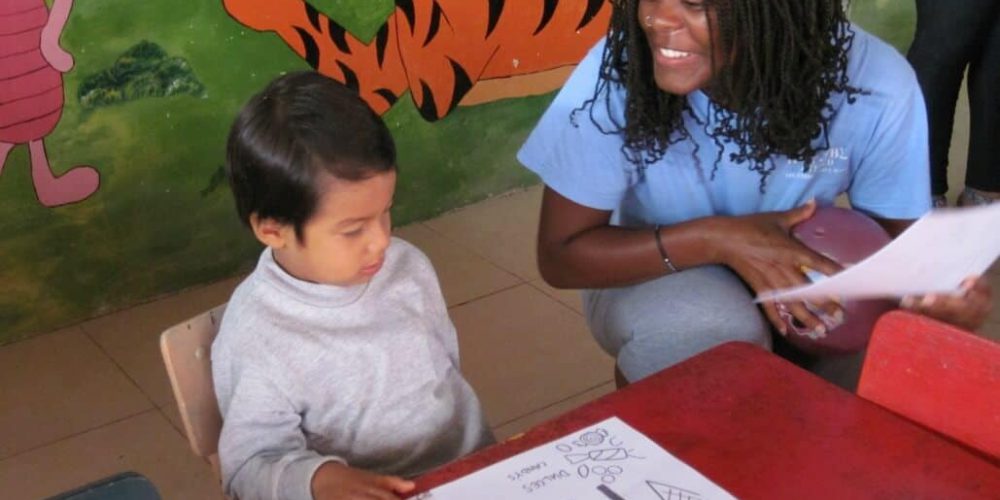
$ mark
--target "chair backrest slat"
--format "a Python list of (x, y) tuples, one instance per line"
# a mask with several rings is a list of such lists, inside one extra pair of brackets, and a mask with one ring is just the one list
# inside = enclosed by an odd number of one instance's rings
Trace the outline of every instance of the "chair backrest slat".
[(212, 379), (211, 356), (211, 345), (217, 333), (225, 307), (223, 304), (164, 331), (160, 339), (160, 347), (177, 404), (190, 445), (195, 454), (206, 459), (216, 453), (222, 421), (217, 404)]
[(858, 389), (859, 395), (909, 419), (948, 436), (968, 446), (979, 450), (996, 459), (1000, 459), (1000, 344), (932, 319), (903, 311), (886, 314), (875, 326), (868, 349)]

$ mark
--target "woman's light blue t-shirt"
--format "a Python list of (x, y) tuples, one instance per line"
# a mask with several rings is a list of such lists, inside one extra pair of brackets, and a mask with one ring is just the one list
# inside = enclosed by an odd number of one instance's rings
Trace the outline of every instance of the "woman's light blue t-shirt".
[[(728, 156), (737, 149), (728, 144), (713, 178), (712, 174), (719, 148), (695, 119), (685, 114), (685, 123), (692, 138), (671, 145), (662, 159), (640, 172), (622, 154), (622, 135), (603, 131), (618, 130), (609, 120), (609, 112), (622, 124), (625, 92), (621, 86), (610, 85), (610, 107), (600, 100), (594, 104), (592, 121), (589, 108), (571, 115), (593, 96), (605, 41), (598, 42), (581, 62), (518, 153), (519, 161), (540, 176), (547, 186), (576, 203), (596, 209), (614, 211), (613, 223), (628, 226), (675, 223), (711, 215), (741, 215), (794, 208), (814, 198), (822, 205), (831, 205), (836, 197), (846, 191), (853, 207), (873, 216), (894, 219), (916, 219), (930, 209), (927, 118), (922, 95), (912, 68), (897, 51), (877, 38), (852, 25), (855, 36), (849, 55), (848, 74), (850, 85), (868, 92), (849, 104), (843, 94), (831, 96), (834, 112), (828, 131), (829, 148), (819, 151), (808, 170), (800, 163), (778, 155), (771, 159), (776, 169), (769, 175), (764, 193), (760, 189), (760, 174), (750, 169), (750, 163), (732, 163)], [(713, 103), (699, 90), (688, 96), (690, 107), (700, 122), (709, 123)]]

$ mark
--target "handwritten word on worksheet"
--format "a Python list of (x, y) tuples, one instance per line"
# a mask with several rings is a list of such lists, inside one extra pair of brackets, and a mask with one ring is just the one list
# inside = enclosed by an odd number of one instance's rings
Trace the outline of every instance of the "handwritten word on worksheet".
[(494, 500), (541, 499), (574, 500), (710, 500), (735, 498), (720, 487), (614, 416), (595, 425), (525, 452), (418, 496), (417, 500), (466, 500), (471, 499)]

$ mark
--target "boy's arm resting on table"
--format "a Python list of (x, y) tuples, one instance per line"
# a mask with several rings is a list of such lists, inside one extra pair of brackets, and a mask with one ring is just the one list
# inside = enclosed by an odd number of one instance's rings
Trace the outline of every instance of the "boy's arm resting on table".
[(231, 388), (231, 398), (226, 406), (219, 446), (224, 491), (243, 500), (284, 498), (309, 500), (313, 498), (311, 487), (313, 475), (324, 463), (342, 460), (331, 456), (323, 456), (307, 448), (306, 440), (301, 430), (301, 416), (274, 383), (264, 377), (246, 370)]
[(396, 476), (381, 475), (350, 467), (340, 462), (328, 462), (321, 465), (316, 471), (312, 478), (311, 488), (314, 500), (343, 500), (359, 498), (381, 500), (393, 500), (415, 488), (415, 483)]
[(226, 405), (219, 445), (224, 490), (228, 495), (244, 500), (266, 499), (321, 500), (360, 498), (392, 499), (413, 489), (413, 483), (398, 477), (380, 475), (349, 467), (341, 457), (322, 455), (309, 449), (301, 427), (301, 413), (274, 382), (252, 369), (244, 369), (232, 387), (220, 387), (219, 394), (232, 395)]

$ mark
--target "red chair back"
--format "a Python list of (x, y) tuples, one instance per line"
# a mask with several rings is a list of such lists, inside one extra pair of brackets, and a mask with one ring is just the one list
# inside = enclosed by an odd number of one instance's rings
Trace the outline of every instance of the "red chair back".
[(909, 419), (950, 437), (1000, 461), (1000, 344), (940, 322), (904, 311), (894, 311), (883, 316), (875, 326), (869, 345), (858, 389), (859, 395)]

